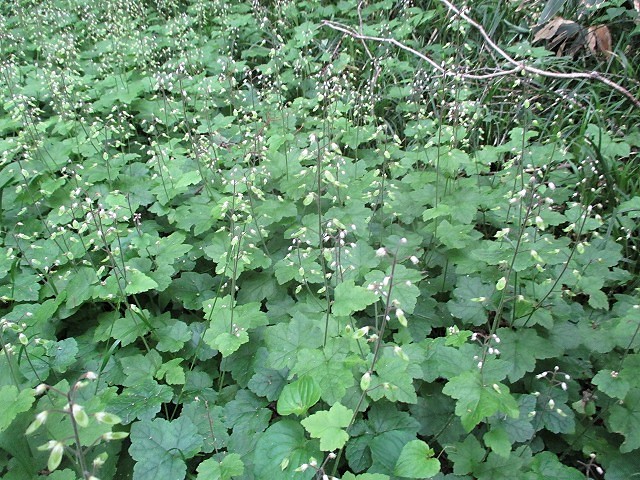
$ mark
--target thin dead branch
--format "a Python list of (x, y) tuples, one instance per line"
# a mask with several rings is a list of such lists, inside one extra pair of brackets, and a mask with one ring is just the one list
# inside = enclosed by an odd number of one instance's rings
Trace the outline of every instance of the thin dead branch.
[(428, 56), (411, 47), (393, 38), (364, 35), (362, 31), (362, 24), (359, 32), (348, 26), (337, 22), (329, 21), (324, 21), (323, 25), (362, 41), (370, 41), (391, 44), (416, 56), (429, 64), (443, 76), (454, 77), (467, 80), (484, 80), (499, 77), (519, 74), (523, 72), (548, 78), (570, 80), (589, 80), (599, 82), (615, 90), (632, 102), (635, 107), (640, 108), (640, 101), (627, 89), (596, 71), (588, 72), (574, 72), (570, 73), (554, 72), (527, 65), (525, 62), (516, 60), (497, 45), (486, 31), (484, 27), (471, 18), (463, 11), (447, 0), (440, 0), (447, 8), (451, 12), (458, 16), (478, 31), (488, 46), (497, 54), (514, 67), (505, 70), (501, 69), (488, 74), (471, 74), (445, 68)]

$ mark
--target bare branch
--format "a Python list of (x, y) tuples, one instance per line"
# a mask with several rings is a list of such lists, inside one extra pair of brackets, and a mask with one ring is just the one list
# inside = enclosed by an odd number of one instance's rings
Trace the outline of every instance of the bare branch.
[(479, 31), (484, 40), (491, 48), (508, 62), (513, 65), (520, 66), (525, 72), (550, 78), (563, 79), (582, 79), (595, 80), (600, 82), (619, 92), (633, 103), (638, 108), (640, 108), (640, 101), (630, 92), (622, 86), (608, 79), (598, 72), (594, 71), (586, 73), (582, 72), (565, 73), (557, 72), (552, 72), (534, 67), (528, 66), (522, 62), (518, 61), (509, 55), (496, 44), (481, 25), (471, 18), (463, 11), (447, 0), (440, 0), (446, 7)]
[[(362, 41), (372, 41), (391, 44), (416, 56), (426, 62), (444, 76), (453, 77), (469, 80), (483, 80), (517, 74), (523, 72), (549, 78), (575, 80), (584, 79), (598, 81), (617, 91), (633, 103), (635, 107), (640, 108), (640, 101), (630, 92), (626, 88), (607, 78), (597, 71), (587, 72), (576, 72), (570, 73), (554, 72), (526, 65), (526, 63), (515, 59), (497, 45), (482, 26), (448, 0), (440, 0), (448, 9), (479, 31), (485, 42), (489, 47), (513, 67), (507, 70), (498, 70), (492, 73), (479, 75), (460, 72), (444, 68), (431, 58), (415, 49), (404, 44), (393, 38), (364, 35), (362, 31), (362, 23), (360, 23), (360, 33), (350, 27), (340, 23), (331, 21), (323, 21), (323, 25)], [(365, 47), (370, 57), (371, 52)]]
[(444, 68), (429, 57), (418, 51), (392, 38), (370, 36), (362, 34), (343, 24), (336, 22), (326, 20), (321, 23), (328, 27), (341, 32), (353, 38), (360, 40), (364, 40), (375, 41), (381, 43), (389, 43), (416, 56), (425, 61), (444, 76), (458, 77), (463, 79), (476, 80), (484, 80), (514, 74), (523, 69), (519, 66), (509, 70), (500, 70), (494, 73), (478, 75), (451, 71)]

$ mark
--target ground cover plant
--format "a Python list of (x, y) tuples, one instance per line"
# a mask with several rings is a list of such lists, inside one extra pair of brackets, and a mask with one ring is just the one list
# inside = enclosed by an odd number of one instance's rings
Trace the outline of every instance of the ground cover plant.
[(640, 339), (638, 225), (640, 214), (637, 13), (632, 2), (470, 2), (468, 6), (441, 1), (254, 1), (156, 0), (152, 1), (10, 0), (0, 5), (0, 242), (0, 400), (0, 474), (3, 479), (312, 479), (629, 479), (640, 474)]

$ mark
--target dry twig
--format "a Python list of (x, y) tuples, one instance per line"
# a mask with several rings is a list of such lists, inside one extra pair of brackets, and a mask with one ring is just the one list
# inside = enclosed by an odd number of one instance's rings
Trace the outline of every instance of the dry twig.
[(519, 61), (512, 57), (496, 44), (486, 31), (484, 27), (471, 18), (463, 11), (447, 0), (440, 0), (448, 9), (479, 31), (486, 44), (509, 64), (514, 67), (506, 70), (498, 70), (492, 73), (479, 75), (450, 70), (445, 68), (426, 55), (392, 38), (371, 36), (362, 34), (362, 27), (359, 32), (341, 23), (330, 21), (324, 21), (323, 25), (362, 41), (374, 41), (393, 45), (412, 54), (425, 61), (444, 76), (450, 76), (468, 80), (483, 80), (525, 72), (531, 74), (549, 78), (571, 80), (595, 80), (615, 90), (632, 102), (636, 108), (640, 108), (640, 101), (634, 95), (621, 85), (607, 78), (597, 71), (587, 72), (576, 72), (570, 73), (554, 72), (527, 65), (524, 61)]

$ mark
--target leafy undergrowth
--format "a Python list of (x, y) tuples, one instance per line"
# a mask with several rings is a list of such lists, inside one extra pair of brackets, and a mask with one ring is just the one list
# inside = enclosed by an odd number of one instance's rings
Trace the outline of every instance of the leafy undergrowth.
[[(478, 82), (435, 73), (419, 58), (389, 42), (361, 41), (322, 25), (323, 20), (341, 21), (365, 35), (397, 39), (456, 71), (485, 73), (504, 67), (473, 28), (439, 2), (291, 2), (14, 0), (1, 3), (2, 90), (0, 107), (1, 295), (0, 418), (0, 472), (3, 479), (302, 479), (334, 477), (345, 479), (627, 479), (640, 472), (640, 324), (637, 253), (639, 117), (631, 104), (605, 85), (521, 75), (494, 76)], [(532, 42), (538, 11), (478, 2), (470, 12), (514, 57), (538, 67), (562, 71), (582, 67), (628, 79), (633, 92), (633, 52), (614, 42), (615, 56), (562, 58)], [(630, 36), (635, 13), (621, 5), (614, 33)], [(601, 23), (609, 1), (580, 14), (580, 21)]]

